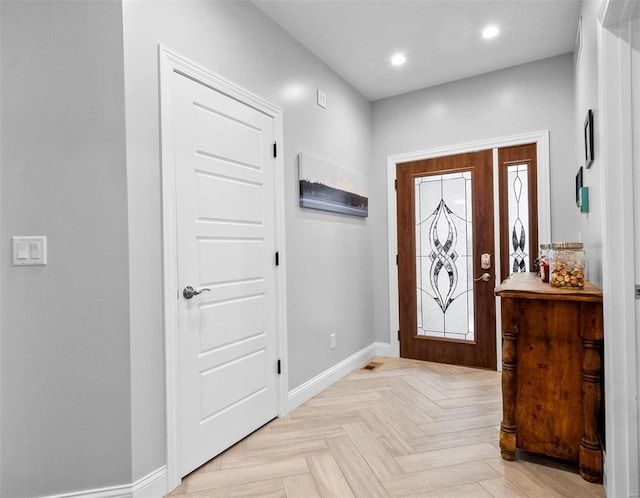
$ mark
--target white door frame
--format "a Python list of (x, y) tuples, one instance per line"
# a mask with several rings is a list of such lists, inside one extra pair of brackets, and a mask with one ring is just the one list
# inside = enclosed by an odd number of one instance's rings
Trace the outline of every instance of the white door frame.
[[(397, 332), (399, 326), (398, 279), (396, 258), (397, 252), (397, 199), (395, 187), (396, 167), (398, 163), (413, 161), (483, 150), (493, 149), (494, 193), (495, 247), (500, 248), (498, 188), (498, 178), (497, 171), (498, 165), (497, 148), (536, 143), (537, 147), (538, 209), (538, 220), (539, 240), (551, 242), (550, 195), (549, 147), (549, 130), (543, 130), (530, 133), (463, 144), (387, 156), (387, 196), (388, 218), (388, 254), (390, 337), (391, 352), (395, 357), (399, 356), (399, 343), (397, 339)], [(496, 296), (496, 312), (497, 360), (498, 370), (501, 370), (501, 329), (499, 300)], [(496, 249), (494, 263), (496, 282), (499, 282), (500, 251)]]
[(598, 168), (602, 187), (602, 273), (604, 324), (604, 341), (606, 444), (606, 455), (604, 463), (604, 483), (607, 496), (639, 496), (640, 480), (638, 465), (640, 449), (638, 363), (638, 347), (635, 290), (637, 268), (630, 267), (630, 261), (637, 267), (640, 263), (636, 258), (634, 208), (634, 164), (638, 162), (638, 157), (634, 157), (634, 136), (640, 123), (634, 122), (633, 102), (639, 95), (637, 88), (638, 82), (633, 80), (633, 63), (630, 39), (633, 35), (632, 20), (639, 16), (637, 0), (603, 0), (598, 18), (597, 30), (598, 60), (599, 113), (596, 117), (601, 144), (595, 147), (596, 161), (594, 167)]
[(278, 154), (274, 161), (276, 245), (280, 254), (280, 264), (276, 272), (276, 327), (278, 354), (283, 366), (283, 374), (279, 376), (278, 397), (279, 415), (285, 414), (288, 385), (286, 372), (287, 358), (285, 243), (285, 228), (283, 138), (283, 125), (282, 110), (276, 106), (160, 45), (159, 50), (160, 90), (162, 195), (163, 252), (163, 292), (164, 314), (163, 318), (165, 351), (167, 485), (169, 491), (180, 485), (179, 464), (179, 451), (180, 431), (178, 403), (179, 399), (179, 355), (178, 338), (179, 326), (178, 313), (177, 234), (174, 150), (173, 146), (171, 102), (169, 98), (170, 77), (176, 72), (274, 118), (274, 138), (278, 145)]

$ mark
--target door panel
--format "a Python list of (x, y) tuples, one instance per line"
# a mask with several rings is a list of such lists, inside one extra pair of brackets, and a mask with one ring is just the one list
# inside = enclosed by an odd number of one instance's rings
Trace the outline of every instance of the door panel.
[(538, 216), (537, 193), (537, 144), (527, 144), (518, 146), (499, 148), (498, 155), (500, 213), (500, 243), (501, 267), (500, 276), (503, 281), (514, 272), (528, 272), (534, 270), (534, 262), (538, 254)]
[[(194, 102), (193, 109), (193, 118), (195, 122), (195, 153), (206, 157), (217, 158), (258, 170), (262, 169), (261, 155), (263, 146), (262, 139), (263, 130), (260, 126), (256, 127), (251, 121), (253, 118), (252, 114), (261, 113), (239, 103), (242, 109), (236, 106), (231, 115), (225, 114), (226, 110), (208, 107), (203, 102)], [(217, 102), (213, 101), (207, 104), (215, 106), (223, 99), (232, 101), (218, 93)], [(268, 116), (261, 115), (266, 120)], [(226, 108), (232, 105), (225, 105)]]
[[(485, 151), (397, 164), (398, 198), (399, 303), (400, 307), (400, 352), (402, 357), (496, 369), (494, 278), (493, 267), (481, 269), (481, 254), (488, 254), (492, 266), (494, 255), (493, 192), (492, 153)], [(478, 280), (485, 273), (489, 274), (488, 281)]]
[[(200, 349), (204, 353), (219, 347), (230, 345), (239, 341), (263, 334), (264, 312), (264, 295), (258, 295), (225, 301), (221, 301), (200, 306), (200, 315), (203, 325), (200, 329)], [(216, 333), (216, 327), (228, 332), (224, 337)]]
[[(201, 421), (206, 422), (208, 418), (214, 417), (222, 412), (246, 401), (253, 396), (263, 393), (266, 389), (263, 373), (266, 360), (264, 348), (258, 348), (257, 350), (239, 357), (234, 354), (234, 360), (200, 373), (202, 406)], [(234, 383), (229, 383), (228, 379), (235, 379)]]
[(233, 284), (239, 284), (243, 281), (256, 280), (262, 280), (264, 274), (262, 256), (264, 252), (264, 245), (262, 240), (222, 239), (196, 240), (199, 261), (201, 262), (199, 275), (203, 285), (228, 283)]
[[(274, 254), (275, 238), (274, 182), (272, 153), (273, 119), (260, 112), (179, 74), (173, 73), (170, 92), (176, 172), (176, 204), (179, 298), (179, 419), (180, 471), (183, 476), (204, 463), (276, 416), (278, 403), (276, 362), (277, 352)], [(183, 298), (182, 288), (210, 289), (190, 299)]]
[[(247, 224), (262, 223), (263, 205), (261, 193), (262, 186), (245, 180), (231, 179), (226, 177), (216, 176), (209, 173), (199, 172), (197, 176), (197, 194), (198, 204), (197, 209), (200, 220), (240, 222)], [(246, 202), (241, 204), (234, 201), (239, 198), (246, 199)]]

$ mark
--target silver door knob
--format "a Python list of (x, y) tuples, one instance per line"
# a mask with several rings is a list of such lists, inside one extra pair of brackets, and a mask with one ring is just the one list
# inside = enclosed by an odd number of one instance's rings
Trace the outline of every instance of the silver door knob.
[(208, 288), (204, 288), (198, 291), (196, 291), (193, 287), (189, 286), (187, 286), (183, 291), (183, 295), (185, 299), (191, 299), (191, 298), (200, 294), (206, 291), (210, 291), (210, 289)]

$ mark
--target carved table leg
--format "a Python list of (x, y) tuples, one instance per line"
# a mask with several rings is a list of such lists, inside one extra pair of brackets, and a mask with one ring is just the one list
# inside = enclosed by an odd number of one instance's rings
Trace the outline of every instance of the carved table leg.
[(503, 459), (512, 461), (516, 459), (516, 437), (515, 414), (516, 390), (516, 346), (517, 334), (514, 332), (503, 332), (503, 344), (502, 349), (503, 359), (502, 382), (503, 404), (503, 417), (500, 429), (500, 446)]
[(583, 422), (583, 433), (580, 444), (579, 465), (581, 477), (586, 480), (592, 482), (600, 482), (602, 478), (602, 457), (598, 434), (598, 423), (601, 398), (600, 375), (601, 362), (600, 353), (600, 341), (582, 338), (583, 349), (582, 370), (582, 400)]

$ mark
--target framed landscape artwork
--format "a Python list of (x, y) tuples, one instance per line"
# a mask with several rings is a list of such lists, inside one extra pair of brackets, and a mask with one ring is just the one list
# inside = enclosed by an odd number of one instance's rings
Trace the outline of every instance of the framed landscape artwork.
[(316, 209), (363, 217), (368, 217), (368, 206), (367, 181), (365, 176), (349, 170), (331, 164), (306, 154), (300, 153), (298, 157), (299, 161), (299, 173), (300, 207)]

